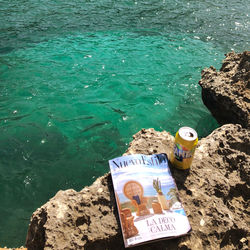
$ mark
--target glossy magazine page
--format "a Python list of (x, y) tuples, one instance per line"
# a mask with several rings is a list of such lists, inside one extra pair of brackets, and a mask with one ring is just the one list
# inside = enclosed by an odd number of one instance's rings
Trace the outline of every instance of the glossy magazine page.
[(177, 187), (169, 169), (168, 162), (166, 154), (145, 155), (139, 154), (117, 157), (109, 161), (119, 215), (125, 246), (129, 247), (149, 241), (156, 240), (163, 238), (170, 238), (179, 236), (188, 233), (191, 229), (189, 222), (181, 203), (178, 194)]

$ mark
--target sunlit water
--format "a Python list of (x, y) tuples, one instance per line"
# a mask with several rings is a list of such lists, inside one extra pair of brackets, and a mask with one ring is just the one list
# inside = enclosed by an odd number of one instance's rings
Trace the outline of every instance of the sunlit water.
[(225, 53), (233, 49), (239, 52), (249, 48), (249, 6), (248, 1), (183, 1), (123, 1), (50, 1), (46, 0), (6, 1), (0, 0), (0, 188), (0, 245), (19, 246), (24, 244), (29, 219), (33, 211), (44, 203), (59, 190), (71, 188), (79, 190), (93, 182), (96, 178), (109, 170), (108, 159), (121, 155), (126, 149), (134, 134), (142, 128), (153, 127), (157, 130), (166, 130), (174, 134), (180, 126), (188, 125), (196, 129), (201, 137), (208, 135), (218, 125), (202, 103), (201, 90), (198, 84), (201, 70), (212, 65), (219, 68)]

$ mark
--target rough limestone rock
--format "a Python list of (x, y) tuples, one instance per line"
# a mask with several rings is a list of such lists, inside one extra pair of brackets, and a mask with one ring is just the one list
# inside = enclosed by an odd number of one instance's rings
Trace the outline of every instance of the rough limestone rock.
[(204, 103), (208, 108), (220, 124), (234, 123), (239, 124), (246, 128), (250, 128), (250, 51), (246, 51), (239, 54), (232, 52), (227, 54), (222, 66), (218, 73), (214, 67), (211, 67), (202, 71), (202, 78), (199, 83), (202, 88), (202, 98)]
[[(250, 136), (250, 132), (239, 125), (230, 124), (221, 127), (199, 142), (191, 169), (187, 172), (171, 168), (173, 175), (176, 180), (182, 201), (193, 230), (190, 235), (170, 240), (157, 242), (136, 247), (133, 249), (172, 249), (200, 249), (249, 249), (250, 236), (248, 231), (250, 227), (249, 214), (249, 198)], [(27, 236), (26, 245), (28, 249), (115, 249), (124, 249), (123, 241), (120, 229), (110, 174), (106, 174), (95, 181), (90, 187), (85, 187), (80, 193), (73, 190), (60, 191), (48, 202), (40, 208), (36, 210), (32, 216)], [(126, 154), (137, 153), (151, 154), (156, 153), (169, 153), (172, 147), (174, 138), (168, 132), (158, 132), (153, 129), (143, 129), (136, 134)]]

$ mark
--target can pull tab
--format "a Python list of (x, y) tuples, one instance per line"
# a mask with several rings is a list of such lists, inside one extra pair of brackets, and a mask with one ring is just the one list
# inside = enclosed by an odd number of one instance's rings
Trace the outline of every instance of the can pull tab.
[(180, 128), (178, 132), (181, 138), (188, 141), (193, 141), (197, 138), (197, 134), (195, 130), (189, 127), (184, 127)]
[(191, 132), (187, 132), (185, 135), (188, 137), (193, 138), (194, 136), (195, 135)]

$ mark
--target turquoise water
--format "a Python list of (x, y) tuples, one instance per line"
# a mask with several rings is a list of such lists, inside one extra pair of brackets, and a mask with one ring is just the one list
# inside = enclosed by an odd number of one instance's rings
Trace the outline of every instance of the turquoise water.
[(196, 129), (201, 137), (206, 136), (218, 125), (201, 101), (201, 90), (198, 84), (201, 70), (211, 65), (219, 68), (224, 55), (232, 49), (239, 52), (249, 48), (249, 1), (172, 1), (168, 0), (156, 1), (64, 1), (33, 0), (19, 1), (0, 1), (0, 187), (0, 246), (7, 245), (13, 247), (23, 245), (30, 216), (35, 209), (43, 204), (59, 190), (71, 188), (79, 190), (93, 182), (96, 178), (109, 170), (107, 160), (120, 155), (126, 150), (133, 134), (144, 128), (153, 127), (158, 130), (167, 130), (173, 134), (180, 126), (187, 125)]

